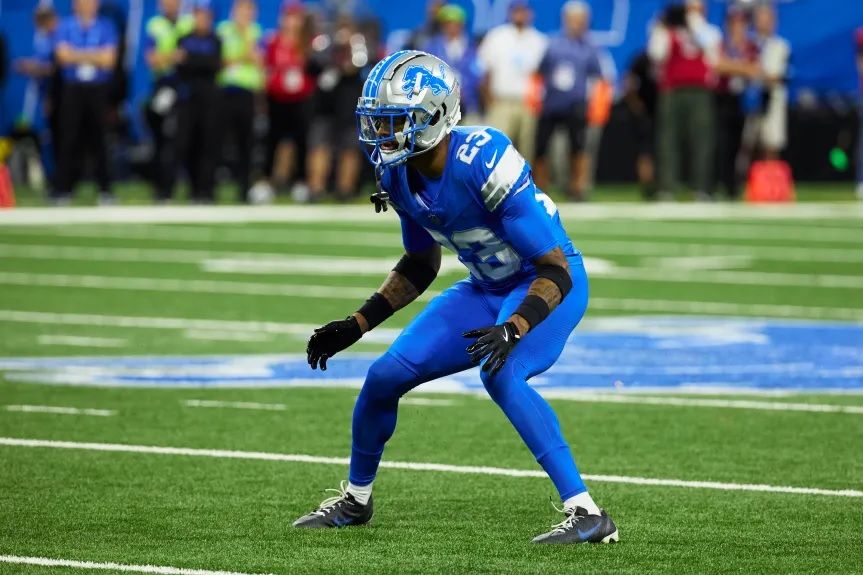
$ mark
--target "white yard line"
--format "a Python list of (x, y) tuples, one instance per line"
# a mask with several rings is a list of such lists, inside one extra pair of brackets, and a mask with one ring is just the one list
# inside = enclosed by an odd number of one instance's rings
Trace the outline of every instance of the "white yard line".
[(63, 567), (75, 569), (112, 571), (164, 575), (252, 575), (246, 573), (183, 568), (166, 566), (119, 564), (110, 562), (100, 562), (82, 561), (50, 558), (7, 555), (0, 555), (0, 563), (49, 567)]
[(721, 408), (794, 412), (833, 413), (842, 413), (863, 415), (863, 406), (855, 406), (827, 404), (792, 403), (749, 400), (733, 400), (690, 398), (670, 397), (653, 397), (629, 394), (617, 394), (574, 392), (560, 392), (551, 391), (543, 392), (543, 396), (552, 399), (559, 399), (571, 401), (593, 403), (613, 403), (689, 407)]
[(51, 287), (71, 287), (76, 288), (162, 292), (272, 296), (320, 299), (361, 299), (367, 297), (375, 288), (353, 287), (343, 287), (320, 285), (315, 286), (299, 284), (288, 285), (279, 283), (224, 281), (159, 278), (56, 274), (40, 274), (9, 272), (0, 272), (0, 284), (13, 285)]
[[(334, 286), (228, 281), (137, 278), (131, 277), (0, 272), (0, 284), (12, 285), (163, 292), (267, 296), (325, 299), (362, 299), (375, 290), (371, 287), (338, 287)], [(636, 298), (593, 298), (589, 305), (596, 309), (635, 311), (665, 311), (675, 313), (687, 313), (763, 315), (812, 319), (837, 319), (845, 321), (858, 321), (863, 319), (863, 309), (763, 304), (742, 304), (719, 302), (699, 302), (668, 300), (651, 300)], [(649, 281), (673, 281), (682, 282), (699, 281), (702, 275), (727, 273), (723, 272), (705, 272), (676, 274), (648, 271)], [(863, 281), (863, 276), (816, 276), (843, 279), (843, 287), (850, 289)], [(754, 285), (765, 285), (763, 274), (740, 276)], [(428, 291), (420, 296), (420, 301), (427, 301), (439, 292)], [(780, 281), (775, 285), (787, 285)]]
[[(759, 246), (732, 244), (712, 244), (587, 239), (575, 243), (590, 255), (650, 256), (671, 257), (747, 257), (758, 260), (777, 261), (851, 263), (863, 263), (863, 249), (851, 249), (805, 246)], [(304, 258), (319, 258), (324, 256), (292, 255), (272, 252), (227, 251), (198, 249), (140, 248), (0, 243), (0, 256), (16, 259), (31, 259), (85, 261), (107, 261), (199, 264), (207, 259), (230, 259), (248, 261), (289, 262)], [(287, 234), (281, 244), (321, 244), (351, 247), (372, 246), (400, 250), (400, 237), (387, 235), (386, 239), (380, 239), (376, 236), (368, 237), (362, 232), (355, 234), (340, 234), (329, 232), (328, 242), (308, 241), (305, 231), (294, 235)], [(92, 237), (104, 236), (101, 230), (95, 230)]]
[[(185, 448), (120, 444), (44, 440), (0, 437), (0, 445), (31, 448), (48, 448), (92, 451), (149, 454), (247, 460), (253, 460), (346, 466), (350, 463), (348, 458), (314, 456), (302, 454), (288, 454), (229, 450)], [(848, 489), (830, 489), (705, 481), (698, 481), (607, 475), (584, 474), (583, 478), (589, 481), (639, 485), (741, 491), (848, 497), (863, 497), (863, 491)], [(380, 467), (395, 469), (432, 472), (531, 478), (547, 478), (543, 471), (480, 466), (467, 466), (431, 463), (383, 461)]]
[[(377, 214), (367, 205), (347, 206), (141, 206), (79, 207), (62, 209), (20, 208), (0, 212), (0, 225), (9, 226), (90, 224), (209, 223), (282, 222), (395, 222), (396, 217), (393, 213)], [(772, 206), (741, 204), (728, 205), (681, 203), (650, 204), (621, 202), (612, 204), (562, 204), (558, 206), (562, 217), (583, 220), (601, 219), (668, 220), (727, 220), (731, 218), (745, 218), (762, 220), (783, 219), (846, 219), (863, 217), (863, 206), (853, 203), (804, 203)]]
[(116, 348), (123, 347), (127, 344), (127, 339), (119, 338), (91, 337), (68, 335), (40, 335), (38, 338), (39, 345), (48, 346), (62, 346), (85, 347), (91, 348), (95, 347), (100, 348)]
[[(111, 327), (178, 330), (201, 330), (215, 332), (241, 331), (246, 332), (296, 336), (306, 338), (320, 325), (310, 324), (258, 321), (220, 320), (168, 317), (151, 317), (108, 315), (40, 312), (0, 309), (0, 321), (22, 323)], [(372, 343), (390, 343), (401, 330), (392, 328), (379, 328), (364, 336), (363, 340)]]
[(660, 242), (595, 239), (584, 239), (574, 235), (574, 244), (589, 255), (650, 256), (687, 256), (691, 257), (708, 256), (749, 257), (756, 260), (775, 261), (849, 263), (863, 263), (863, 249), (850, 249), (794, 245), (773, 246), (705, 243), (699, 242), (698, 238), (693, 238), (685, 243), (677, 242)]
[(33, 405), (6, 405), (4, 410), (12, 412), (35, 413), (60, 414), (65, 415), (81, 415), (107, 417), (117, 414), (115, 410), (84, 408), (79, 408), (59, 406)]
[(249, 332), (259, 332), (294, 335), (303, 334), (307, 335), (320, 326), (316, 324), (220, 320), (167, 317), (150, 317), (86, 314), (39, 312), (11, 310), (0, 310), (0, 321), (43, 324), (54, 324), (111, 327), (182, 330), (193, 329), (218, 332), (237, 330)]
[(276, 411), (283, 411), (287, 409), (287, 405), (279, 403), (267, 403), (249, 402), (229, 401), (207, 400), (184, 400), (183, 403), (186, 407), (201, 408), (227, 408), (253, 410)]
[(440, 399), (420, 397), (404, 397), (399, 400), (399, 405), (430, 406), (440, 406), (444, 407), (457, 405), (456, 401), (448, 399)]
[(761, 285), (811, 287), (843, 289), (863, 289), (863, 275), (848, 275), (737, 271), (728, 271), (640, 267), (636, 268), (614, 267), (600, 273), (592, 272), (593, 276), (612, 280), (689, 283), (736, 285)]
[(748, 240), (791, 240), (821, 243), (848, 243), (860, 246), (863, 241), (857, 229), (825, 228), (815, 226), (774, 226), (764, 225), (756, 227), (747, 225), (664, 222), (660, 224), (649, 221), (610, 221), (595, 225), (589, 223), (579, 226), (577, 221), (570, 227), (574, 237), (585, 236), (601, 236), (691, 238), (713, 238), (723, 240), (731, 239)]
[(269, 341), (271, 338), (270, 334), (264, 332), (242, 331), (227, 331), (205, 330), (198, 329), (196, 330), (188, 330), (184, 331), (183, 335), (186, 339), (209, 341), (255, 342)]
[(46, 235), (65, 237), (132, 239), (212, 244), (249, 244), (258, 246), (316, 245), (379, 247), (388, 248), (398, 251), (401, 247), (402, 237), (397, 233), (369, 232), (358, 232), (322, 229), (318, 230), (261, 230), (237, 228), (228, 228), (224, 229), (201, 227), (167, 226), (149, 226), (147, 227), (114, 227), (86, 228), (68, 227), (48, 230), (33, 228), (9, 228), (2, 231), (6, 233), (42, 237)]
[(818, 320), (863, 321), (863, 309), (851, 308), (802, 306), (774, 304), (745, 304), (721, 302), (708, 302), (665, 300), (655, 300), (635, 298), (611, 298), (598, 297), (589, 299), (588, 308), (607, 311), (670, 313), (679, 314), (683, 313), (708, 315), (759, 316), (810, 319)]

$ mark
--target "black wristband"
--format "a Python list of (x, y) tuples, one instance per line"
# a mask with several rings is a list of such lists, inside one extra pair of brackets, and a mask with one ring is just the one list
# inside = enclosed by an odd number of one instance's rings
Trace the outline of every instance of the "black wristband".
[(437, 276), (437, 271), (425, 263), (406, 255), (402, 257), (393, 270), (401, 275), (412, 284), (418, 293), (422, 293), (427, 289)]
[(382, 294), (375, 292), (358, 311), (366, 320), (369, 326), (369, 330), (375, 327), (394, 314), (394, 309), (387, 299)]
[(559, 289), (561, 296), (562, 301), (572, 289), (572, 280), (568, 270), (560, 266), (553, 264), (543, 264), (536, 267), (537, 277), (546, 279), (553, 282)]
[(528, 295), (523, 301), (514, 313), (525, 319), (532, 328), (536, 326), (550, 314), (550, 309), (546, 301), (542, 298), (536, 295)]

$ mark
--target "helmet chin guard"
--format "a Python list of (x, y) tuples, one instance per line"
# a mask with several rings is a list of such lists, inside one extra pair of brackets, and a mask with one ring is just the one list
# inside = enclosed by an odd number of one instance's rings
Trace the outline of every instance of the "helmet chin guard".
[(394, 166), (435, 147), (460, 120), (460, 88), (455, 74), (447, 64), (435, 56), (419, 51), (401, 51), (386, 57), (374, 67), (365, 83), (356, 108), (359, 139), (373, 165), (383, 167)]

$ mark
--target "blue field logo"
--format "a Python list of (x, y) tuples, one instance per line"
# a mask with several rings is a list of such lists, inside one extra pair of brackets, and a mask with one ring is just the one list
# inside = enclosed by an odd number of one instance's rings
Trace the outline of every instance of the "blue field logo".
[[(555, 366), (530, 381), (532, 386), (544, 393), (559, 395), (588, 390), (651, 390), (713, 392), (863, 391), (863, 325), (807, 322), (779, 322), (750, 319), (626, 317), (593, 319), (575, 331)], [(310, 370), (303, 354), (277, 355), (134, 357), (80, 357), (0, 359), (0, 377), (10, 381), (73, 385), (138, 387), (294, 387), (320, 386), (359, 388), (376, 354), (344, 353), (330, 361), (327, 372)], [(483, 392), (483, 388), (477, 368), (421, 385), (422, 391)]]
[(439, 69), (441, 75), (437, 76), (427, 67), (419, 65), (414, 65), (407, 68), (404, 74), (401, 89), (407, 94), (409, 99), (412, 99), (414, 95), (421, 93), (424, 89), (429, 88), (435, 96), (443, 93), (450, 94), (452, 88), (445, 82), (446, 72), (445, 68), (442, 64)]

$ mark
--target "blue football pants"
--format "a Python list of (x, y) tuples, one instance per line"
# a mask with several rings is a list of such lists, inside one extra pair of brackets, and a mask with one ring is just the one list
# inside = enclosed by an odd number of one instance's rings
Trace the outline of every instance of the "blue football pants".
[[(457, 283), (436, 297), (410, 323), (385, 354), (371, 365), (354, 408), (352, 427), (352, 448), (349, 479), (355, 485), (366, 485), (374, 481), (385, 444), (395, 431), (399, 398), (422, 383), (472, 368), (470, 358), (465, 349), (472, 342), (462, 337), (462, 333), (477, 328), (503, 323), (512, 315), (526, 295), (532, 280), (525, 281), (509, 293), (495, 294), (487, 292), (467, 278)], [(568, 338), (585, 313), (588, 297), (587, 277), (581, 259), (572, 259), (569, 264), (574, 287), (560, 305), (514, 347), (504, 366), (494, 376), (481, 372), (482, 383), (490, 396), (503, 411), (554, 484), (563, 500), (586, 490), (553, 410), (543, 398), (526, 383), (528, 379), (547, 370), (559, 357)]]

